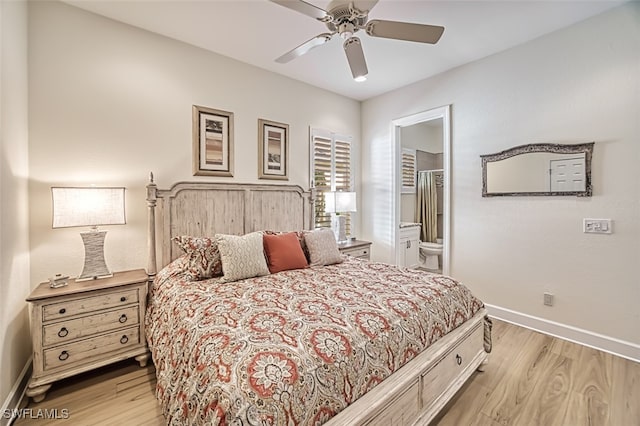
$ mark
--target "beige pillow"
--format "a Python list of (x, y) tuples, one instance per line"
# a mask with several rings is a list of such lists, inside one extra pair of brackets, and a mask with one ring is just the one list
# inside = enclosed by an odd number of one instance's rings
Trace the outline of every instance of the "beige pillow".
[(327, 228), (323, 228), (305, 233), (305, 242), (307, 246), (309, 254), (311, 266), (316, 266), (329, 265), (343, 262), (343, 258), (339, 251), (333, 231)]
[(228, 282), (259, 276), (267, 275), (270, 273), (265, 259), (263, 245), (263, 236), (261, 232), (254, 232), (243, 236), (239, 236), (220, 234), (216, 234), (215, 236), (222, 263), (223, 281)]

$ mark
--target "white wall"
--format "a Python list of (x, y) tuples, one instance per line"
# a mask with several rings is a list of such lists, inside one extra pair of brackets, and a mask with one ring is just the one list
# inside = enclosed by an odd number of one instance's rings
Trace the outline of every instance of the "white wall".
[[(451, 274), (464, 282), (486, 303), (640, 345), (640, 284), (637, 267), (640, 262), (640, 179), (637, 174), (640, 155), (640, 3), (632, 2), (599, 16), (515, 48), (367, 101), (362, 104), (364, 210), (373, 214), (363, 217), (363, 238), (373, 239), (372, 256), (375, 260), (393, 261), (393, 153), (391, 120), (447, 104), (452, 104), (452, 241)], [(594, 193), (590, 198), (560, 197), (481, 198), (481, 156), (521, 144), (541, 142), (577, 143), (595, 141), (592, 172)], [(614, 235), (582, 234), (582, 221), (584, 217), (611, 218), (614, 222)], [(556, 305), (548, 308), (542, 304), (544, 290), (555, 293)]]
[(400, 129), (401, 133), (401, 143), (402, 147), (414, 149), (436, 154), (443, 152), (442, 140), (443, 140), (442, 124), (442, 119), (432, 120), (433, 121), (419, 123), (403, 127)]
[(12, 402), (7, 400), (11, 389), (30, 356), (29, 321), (25, 299), (30, 291), (29, 263), (28, 194), (28, 110), (27, 63), (27, 1), (1, 2), (0, 8), (0, 263), (0, 406)]
[[(146, 218), (145, 187), (149, 171), (154, 171), (160, 189), (178, 181), (197, 180), (298, 184), (307, 190), (309, 183), (309, 125), (353, 136), (355, 157), (359, 158), (360, 124), (360, 106), (359, 102), (148, 32), (57, 2), (32, 2), (29, 9), (30, 167), (31, 238), (31, 274), (36, 283), (56, 273), (79, 274), (82, 268), (83, 247), (79, 234), (81, 228), (51, 229), (51, 186), (98, 184), (127, 187), (127, 225), (106, 227), (105, 257), (111, 270), (146, 267)], [(194, 104), (235, 113), (235, 178), (192, 177), (192, 147), (191, 108)], [(290, 178), (288, 182), (266, 181), (257, 179), (258, 117), (290, 125)]]

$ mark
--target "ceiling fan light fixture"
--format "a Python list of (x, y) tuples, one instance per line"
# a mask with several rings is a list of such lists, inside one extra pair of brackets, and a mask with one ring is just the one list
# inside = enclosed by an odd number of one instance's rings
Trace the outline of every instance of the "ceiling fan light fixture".
[(354, 81), (359, 82), (363, 82), (367, 80), (367, 79), (366, 75), (359, 75), (361, 76), (354, 77)]
[(345, 22), (339, 25), (337, 30), (343, 40), (347, 40), (352, 37), (354, 33), (359, 30), (352, 23), (348, 22)]

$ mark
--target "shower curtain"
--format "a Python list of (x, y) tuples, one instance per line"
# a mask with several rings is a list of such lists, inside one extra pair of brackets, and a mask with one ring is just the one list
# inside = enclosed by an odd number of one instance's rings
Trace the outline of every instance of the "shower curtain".
[(421, 229), (420, 240), (424, 242), (437, 242), (437, 203), (436, 180), (435, 173), (427, 172), (419, 173), (418, 177), (416, 211), (416, 221), (421, 223)]

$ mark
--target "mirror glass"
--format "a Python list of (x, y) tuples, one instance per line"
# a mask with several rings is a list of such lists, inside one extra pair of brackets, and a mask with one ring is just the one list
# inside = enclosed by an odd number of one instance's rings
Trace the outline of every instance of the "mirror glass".
[[(408, 183), (403, 180), (400, 209), (400, 223), (418, 223), (422, 222), (417, 212), (421, 210), (418, 206), (417, 192), (419, 188), (419, 176), (424, 173), (430, 172), (434, 173), (436, 216), (436, 228), (431, 232), (439, 239), (444, 239), (444, 187), (443, 183), (444, 169), (443, 140), (443, 118), (426, 121), (403, 127), (400, 130), (403, 160), (411, 153), (414, 157), (414, 166), (411, 172), (411, 179), (413, 186), (409, 188)], [(406, 160), (402, 166), (403, 177), (407, 171)], [(422, 203), (429, 203), (422, 197)], [(423, 234), (421, 240), (425, 239)]]
[(483, 189), (483, 197), (498, 196), (533, 195), (564, 196), (570, 195), (581, 196), (591, 196), (592, 191), (591, 180), (591, 159), (594, 142), (583, 144), (566, 145), (560, 144), (532, 144), (515, 147), (495, 154), (482, 155)]

